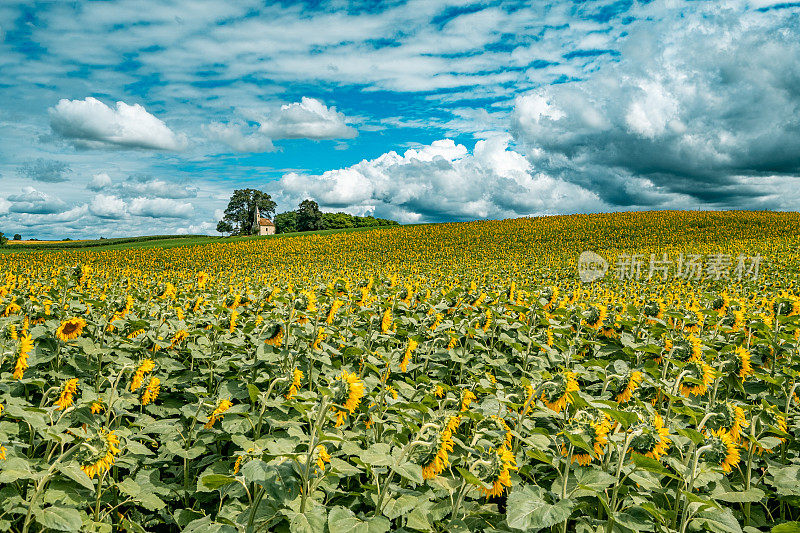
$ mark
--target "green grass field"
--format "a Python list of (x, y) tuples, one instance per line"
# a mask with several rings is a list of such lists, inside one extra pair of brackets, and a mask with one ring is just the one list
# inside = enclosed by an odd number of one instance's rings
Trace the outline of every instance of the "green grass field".
[(94, 239), (50, 242), (46, 241), (24, 244), (15, 244), (10, 241), (4, 246), (0, 246), (0, 253), (10, 253), (55, 250), (82, 249), (92, 249), (96, 251), (148, 248), (170, 248), (182, 246), (192, 246), (216, 243), (230, 243), (249, 240), (269, 239), (316, 235), (326, 235), (338, 233), (347, 233), (375, 229), (384, 229), (388, 227), (363, 227), (359, 228), (331, 229), (305, 232), (293, 232), (269, 236), (235, 236), (229, 237), (198, 235), (164, 235), (101, 239)]

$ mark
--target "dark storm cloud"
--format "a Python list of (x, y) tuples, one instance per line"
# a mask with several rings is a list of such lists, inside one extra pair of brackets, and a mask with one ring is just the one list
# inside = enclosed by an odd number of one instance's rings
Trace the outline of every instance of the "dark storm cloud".
[(629, 38), (619, 63), (583, 81), (546, 87), (517, 98), (511, 131), (536, 166), (595, 192), (613, 206), (656, 205), (663, 199), (640, 187), (631, 187), (632, 179), (643, 178), (659, 191), (683, 195), (709, 205), (741, 206), (765, 194), (762, 188), (748, 183), (749, 178), (800, 174), (800, 15), (785, 10), (781, 15), (754, 13), (741, 17), (722, 8), (712, 7), (685, 20), (671, 12), (672, 21), (655, 33), (649, 25), (640, 26)]
[(69, 177), (66, 175), (72, 171), (69, 166), (64, 162), (39, 158), (33, 161), (26, 163), (18, 168), (17, 171), (20, 176), (36, 181), (54, 183), (68, 181)]

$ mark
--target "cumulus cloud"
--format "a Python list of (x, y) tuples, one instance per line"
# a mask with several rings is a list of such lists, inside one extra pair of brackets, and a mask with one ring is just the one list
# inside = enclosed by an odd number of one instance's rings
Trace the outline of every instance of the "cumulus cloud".
[(495, 137), (476, 142), (472, 154), (465, 146), (446, 139), (408, 150), (402, 155), (392, 151), (371, 160), (364, 160), (352, 166), (315, 175), (287, 173), (279, 182), (283, 195), (294, 200), (311, 196), (323, 206), (361, 213), (372, 212), (377, 216), (395, 217), (405, 222), (507, 217), (534, 214), (603, 210), (605, 206), (593, 193), (578, 186), (535, 171), (523, 155), (508, 148), (508, 137)]
[(5, 215), (9, 213), (10, 212), (11, 202), (3, 198), (0, 198), (0, 215)]
[(273, 152), (275, 148), (271, 140), (260, 133), (258, 131), (247, 133), (248, 126), (242, 122), (227, 123), (229, 124), (215, 122), (204, 126), (204, 130), (208, 139), (226, 145), (235, 151), (240, 152)]
[(69, 179), (67, 175), (71, 170), (69, 166), (64, 162), (39, 158), (34, 161), (26, 163), (18, 168), (18, 174), (23, 177), (36, 181), (54, 183), (68, 181)]
[(357, 135), (357, 131), (346, 124), (344, 114), (336, 111), (336, 107), (328, 107), (320, 101), (313, 98), (303, 97), (300, 102), (284, 105), (277, 112), (272, 114), (261, 123), (259, 131), (268, 137), (274, 139), (297, 139), (301, 138), (317, 140), (325, 140), (347, 138), (352, 138)]
[(192, 216), (194, 211), (193, 207), (191, 203), (180, 202), (176, 200), (167, 198), (154, 198), (136, 197), (129, 204), (129, 212), (134, 215), (138, 216), (156, 218), (188, 218)]
[(19, 194), (13, 194), (6, 197), (9, 204), (8, 211), (12, 213), (35, 214), (53, 214), (65, 212), (67, 205), (61, 200), (50, 196), (32, 187), (28, 186), (23, 188)]
[(185, 135), (176, 134), (162, 121), (146, 111), (144, 107), (138, 104), (130, 105), (118, 100), (115, 109), (92, 97), (81, 100), (62, 99), (55, 107), (49, 109), (51, 129), (80, 148), (132, 148), (162, 150), (183, 150), (188, 143)]
[(638, 23), (623, 47), (621, 61), (578, 82), (545, 86), (516, 99), (511, 128), (517, 142), (538, 168), (596, 192), (612, 206), (655, 206), (678, 197), (712, 206), (737, 207), (751, 205), (768, 191), (753, 179), (758, 176), (800, 175), (800, 19), (797, 14), (751, 13), (741, 16), (717, 4), (706, 4), (702, 12), (683, 17), (680, 11), (667, 12), (665, 21)]
[(347, 124), (348, 120), (344, 114), (314, 98), (303, 97), (300, 102), (283, 105), (279, 109), (267, 114), (252, 110), (244, 110), (243, 113), (252, 125), (240, 120), (225, 123), (215, 122), (203, 127), (208, 139), (224, 144), (236, 151), (245, 152), (266, 152), (276, 150), (271, 140), (290, 139), (329, 140), (354, 138), (358, 135), (357, 130)]
[(177, 199), (193, 198), (197, 196), (197, 188), (163, 180), (147, 175), (133, 175), (116, 187), (118, 194), (124, 197), (139, 197), (137, 196)]
[(98, 191), (110, 186), (112, 183), (110, 176), (106, 173), (100, 173), (93, 175), (87, 186), (87, 188), (94, 191)]
[(126, 214), (126, 203), (121, 199), (113, 195), (97, 194), (89, 205), (89, 211), (94, 215), (101, 218), (112, 219), (118, 219), (123, 218)]

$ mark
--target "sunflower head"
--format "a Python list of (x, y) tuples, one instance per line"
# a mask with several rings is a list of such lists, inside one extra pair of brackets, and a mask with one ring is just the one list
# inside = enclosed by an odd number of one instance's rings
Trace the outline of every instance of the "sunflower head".
[(545, 382), (542, 386), (541, 398), (548, 408), (557, 412), (561, 412), (567, 405), (573, 403), (574, 399), (574, 393), (579, 392), (579, 386), (574, 373), (566, 370), (553, 376), (552, 380)]
[(76, 338), (81, 335), (87, 323), (83, 318), (73, 317), (62, 322), (56, 332), (56, 336), (59, 340), (68, 341)]
[(725, 429), (720, 429), (713, 432), (705, 440), (704, 445), (710, 446), (710, 449), (705, 452), (704, 456), (705, 460), (722, 468), (725, 473), (730, 472), (735, 465), (740, 461), (740, 452), (733, 438)]
[(641, 417), (644, 421), (634, 431), (629, 447), (630, 453), (637, 453), (658, 460), (666, 453), (671, 443), (669, 436), (669, 430), (664, 425), (662, 417), (657, 412), (653, 416), (648, 415)]

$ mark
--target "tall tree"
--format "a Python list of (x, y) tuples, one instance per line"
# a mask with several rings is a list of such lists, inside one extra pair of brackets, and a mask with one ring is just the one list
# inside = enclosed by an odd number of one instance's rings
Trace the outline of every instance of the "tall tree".
[(233, 227), (229, 222), (222, 220), (220, 220), (217, 225), (216, 228), (217, 232), (222, 233), (222, 234), (229, 233), (233, 231)]
[(286, 212), (277, 214), (274, 219), (274, 223), (276, 228), (276, 233), (288, 233), (297, 231), (296, 221), (297, 217), (297, 211), (288, 211)]
[(306, 199), (300, 203), (297, 210), (296, 225), (298, 231), (311, 231), (325, 228), (323, 214), (320, 210), (317, 202), (310, 199)]
[(4, 245), (7, 241), (8, 239), (5, 237), (3, 232), (0, 232), (0, 245)]
[(245, 235), (257, 232), (258, 228), (254, 227), (254, 223), (256, 208), (259, 209), (261, 216), (270, 218), (274, 213), (277, 205), (272, 199), (270, 195), (261, 191), (254, 189), (242, 189), (235, 190), (224, 213), (223, 220), (233, 225), (237, 234)]

